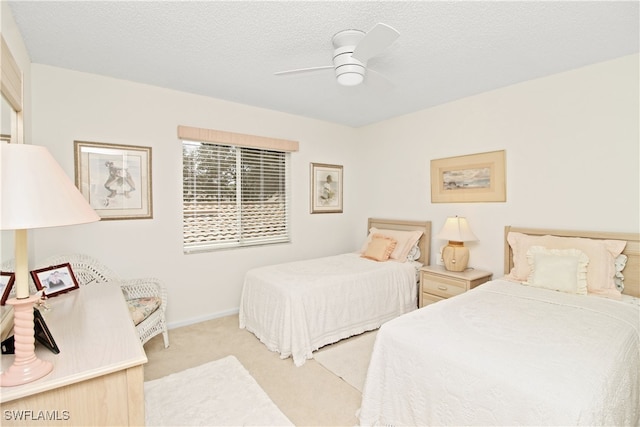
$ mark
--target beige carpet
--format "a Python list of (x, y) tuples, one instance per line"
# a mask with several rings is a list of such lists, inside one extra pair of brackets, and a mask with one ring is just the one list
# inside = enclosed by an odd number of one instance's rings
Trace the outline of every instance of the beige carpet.
[(146, 426), (207, 426), (214, 425), (237, 426), (293, 426), (291, 422), (279, 409), (237, 359), (233, 356), (227, 356), (221, 359), (166, 376), (162, 378), (144, 382)]
[(269, 397), (295, 426), (353, 426), (358, 424), (356, 414), (361, 402), (361, 393), (355, 388), (312, 359), (300, 367), (296, 367), (290, 358), (282, 360), (277, 353), (270, 352), (252, 333), (239, 328), (237, 314), (170, 330), (170, 348), (164, 349), (161, 334), (155, 337), (144, 345), (148, 360), (144, 372), (146, 382), (232, 355), (238, 359)]
[(330, 371), (354, 387), (362, 393), (377, 331), (375, 330), (323, 347), (314, 354), (314, 359)]

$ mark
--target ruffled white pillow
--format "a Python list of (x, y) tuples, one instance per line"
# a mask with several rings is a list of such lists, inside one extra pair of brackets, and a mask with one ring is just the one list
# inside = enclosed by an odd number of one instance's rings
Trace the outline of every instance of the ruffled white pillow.
[(548, 249), (542, 246), (531, 246), (527, 252), (527, 258), (531, 272), (526, 280), (523, 284), (548, 289), (569, 293), (583, 295), (587, 295), (587, 266), (590, 260), (585, 253), (577, 249)]
[(622, 272), (625, 268), (628, 257), (624, 254), (621, 254), (616, 257), (614, 264), (615, 268), (614, 282), (617, 290), (621, 292), (624, 290), (624, 276)]
[(533, 236), (515, 232), (508, 232), (507, 239), (513, 251), (513, 258), (514, 266), (507, 278), (520, 282), (527, 280), (530, 273), (529, 264), (527, 258), (527, 250), (533, 246), (541, 246), (551, 249), (577, 249), (589, 256), (589, 265), (587, 271), (588, 292), (591, 294), (618, 299), (620, 298), (620, 292), (616, 287), (614, 280), (615, 272), (614, 260), (624, 249), (627, 242), (623, 240), (605, 240), (571, 237), (560, 237), (551, 235), (539, 236)]
[(419, 259), (421, 255), (421, 252), (419, 247), (416, 243), (411, 249), (408, 254), (406, 260), (410, 262), (411, 262), (415, 261)]

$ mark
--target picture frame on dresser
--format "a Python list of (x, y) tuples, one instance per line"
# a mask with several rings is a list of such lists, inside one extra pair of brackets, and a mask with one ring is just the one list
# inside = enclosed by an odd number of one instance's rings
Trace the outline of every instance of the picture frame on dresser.
[(31, 275), (37, 289), (43, 291), (43, 296), (48, 297), (53, 297), (79, 288), (79, 286), (75, 276), (69, 263), (68, 263), (47, 267), (31, 271)]
[(310, 172), (311, 190), (310, 188), (311, 200), (311, 214), (322, 213), (343, 213), (343, 166), (318, 163), (311, 163)]
[(39, 309), (34, 308), (34, 335), (36, 340), (47, 348), (55, 354), (61, 353), (53, 337)]
[(152, 147), (81, 141), (74, 141), (75, 175), (75, 181), (76, 185), (91, 206), (103, 220), (149, 219), (153, 218), (152, 190)]
[(0, 272), (0, 305), (5, 305), (7, 299), (10, 294), (12, 288), (15, 280), (15, 274), (11, 272)]
[(453, 203), (490, 202), (506, 202), (505, 150), (496, 151), (431, 160), (431, 203)]

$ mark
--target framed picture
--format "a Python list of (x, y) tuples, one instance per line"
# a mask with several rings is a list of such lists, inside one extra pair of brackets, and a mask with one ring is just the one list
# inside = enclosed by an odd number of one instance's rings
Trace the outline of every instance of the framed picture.
[(6, 301), (7, 300), (13, 286), (15, 279), (15, 274), (7, 272), (0, 272), (0, 305), (5, 305)]
[(61, 264), (62, 265), (53, 266), (31, 271), (31, 275), (38, 290), (42, 290), (45, 297), (53, 297), (70, 291), (79, 288), (77, 281), (69, 263)]
[(57, 345), (49, 329), (46, 324), (44, 319), (42, 315), (38, 309), (34, 307), (34, 333), (35, 339), (46, 347), (50, 350), (55, 354), (61, 353)]
[(153, 217), (152, 206), (152, 193), (151, 148), (135, 146), (78, 141), (74, 141), (75, 161), (75, 177), (76, 185), (92, 207), (103, 220), (134, 219), (149, 219)]
[(334, 165), (315, 163), (311, 163), (311, 169), (310, 173), (311, 177), (311, 213), (343, 213), (343, 167), (338, 165)]
[(439, 159), (431, 160), (431, 203), (482, 202), (506, 202), (505, 161), (505, 150)]

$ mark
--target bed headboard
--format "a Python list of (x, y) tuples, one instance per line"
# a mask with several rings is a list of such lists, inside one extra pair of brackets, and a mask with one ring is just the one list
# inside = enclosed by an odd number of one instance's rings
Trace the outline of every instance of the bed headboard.
[(370, 228), (374, 227), (382, 229), (386, 229), (406, 231), (419, 230), (424, 231), (418, 243), (420, 249), (421, 255), (418, 261), (426, 265), (430, 264), (431, 229), (431, 221), (392, 220), (388, 219), (368, 218), (367, 235)]
[(627, 244), (623, 252), (628, 258), (624, 272), (624, 294), (640, 297), (640, 234), (632, 233), (584, 231), (542, 229), (523, 228), (510, 226), (506, 226), (504, 236), (504, 249), (505, 253), (504, 262), (504, 268), (505, 274), (508, 274), (513, 266), (513, 254), (510, 246), (507, 241), (507, 236), (510, 231), (537, 236), (552, 235), (562, 237), (579, 237), (604, 240), (626, 240)]

